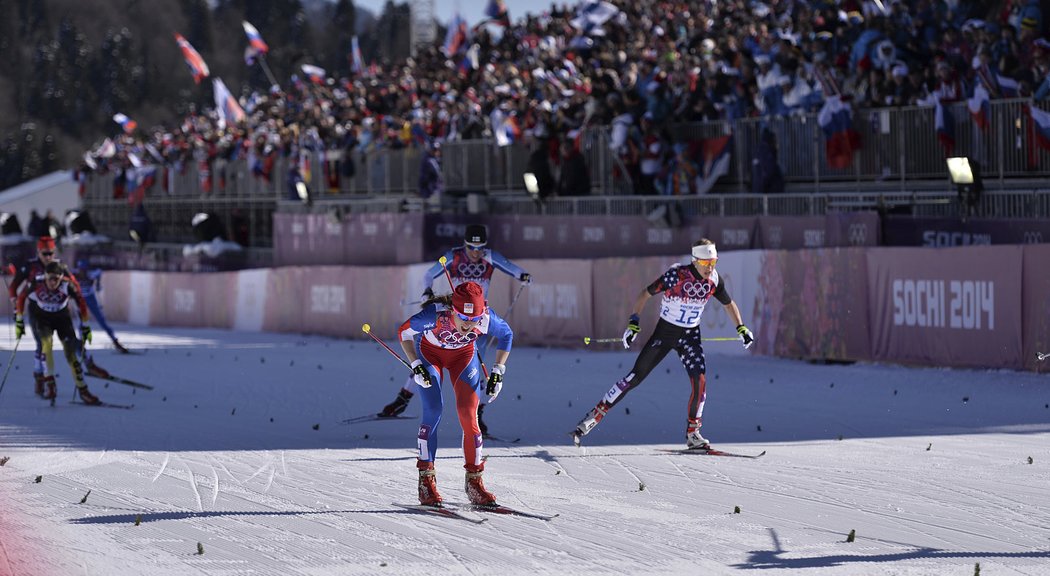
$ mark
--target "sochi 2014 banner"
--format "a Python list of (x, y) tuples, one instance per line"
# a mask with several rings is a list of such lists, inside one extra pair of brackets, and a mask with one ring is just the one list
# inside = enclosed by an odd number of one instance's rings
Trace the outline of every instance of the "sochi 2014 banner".
[(874, 359), (905, 363), (966, 367), (1020, 368), (1022, 364), (1022, 246), (971, 246), (960, 248), (883, 248), (868, 250), (869, 307), (871, 314), (872, 352)]
[(953, 247), (957, 246), (1019, 244), (1039, 244), (1050, 241), (1050, 222), (1038, 219), (971, 219), (964, 221), (959, 218), (916, 218), (908, 216), (886, 216), (883, 222), (883, 245), (891, 246)]

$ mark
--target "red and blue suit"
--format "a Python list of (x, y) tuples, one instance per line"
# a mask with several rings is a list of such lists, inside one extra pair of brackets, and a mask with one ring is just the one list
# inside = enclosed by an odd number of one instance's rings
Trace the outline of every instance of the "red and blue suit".
[(433, 386), (418, 389), (423, 403), (423, 414), (418, 435), (418, 460), (433, 462), (436, 456), (438, 433), (443, 407), (442, 391), (443, 371), (448, 370), (455, 395), (457, 412), (462, 430), (465, 467), (470, 473), (483, 470), (482, 452), (483, 440), (478, 422), (477, 410), (485, 382), (475, 348), (476, 340), (482, 336), (490, 336), (495, 339), (498, 350), (511, 351), (513, 332), (506, 321), (490, 309), (486, 309), (481, 320), (471, 331), (464, 334), (457, 329), (452, 317), (455, 312), (430, 305), (404, 322), (399, 330), (401, 341), (413, 341), (417, 355), (430, 375)]

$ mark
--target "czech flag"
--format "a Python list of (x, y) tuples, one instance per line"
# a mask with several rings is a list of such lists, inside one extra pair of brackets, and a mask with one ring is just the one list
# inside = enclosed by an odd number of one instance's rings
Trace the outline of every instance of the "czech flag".
[(935, 105), (935, 126), (937, 137), (944, 148), (946, 157), (952, 156), (955, 144), (955, 133), (954, 118), (949, 107), (944, 105), (938, 100)]
[(852, 114), (850, 105), (842, 100), (840, 95), (833, 95), (828, 97), (818, 114), (818, 122), (825, 135), (826, 153), (826, 160), (829, 168), (840, 169), (847, 168), (852, 164), (854, 152), (861, 149), (860, 136), (852, 127)]
[(118, 113), (113, 116), (113, 120), (120, 125), (126, 134), (132, 134), (137, 127), (137, 123), (122, 113)]
[(209, 69), (202, 57), (184, 37), (177, 33), (174, 34), (177, 43), (183, 54), (185, 60), (194, 78), (195, 83), (199, 84), (202, 79), (208, 77), (210, 73)]

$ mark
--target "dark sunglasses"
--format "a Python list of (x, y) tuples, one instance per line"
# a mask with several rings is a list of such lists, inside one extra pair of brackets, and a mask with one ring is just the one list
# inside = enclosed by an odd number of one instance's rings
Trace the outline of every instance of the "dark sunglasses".
[(52, 256), (54, 255), (54, 251), (43, 251), (39, 253), (43, 256)]

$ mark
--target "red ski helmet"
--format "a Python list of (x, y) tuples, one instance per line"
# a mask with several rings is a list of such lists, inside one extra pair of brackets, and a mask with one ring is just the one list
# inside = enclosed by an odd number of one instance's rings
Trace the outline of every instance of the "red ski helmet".
[(484, 291), (480, 285), (475, 282), (470, 281), (459, 285), (454, 289), (452, 296), (452, 301), (453, 309), (462, 316), (473, 319), (481, 317), (486, 309)]
[(55, 251), (55, 241), (53, 237), (47, 236), (43, 236), (38, 239), (37, 246), (37, 250), (41, 252), (48, 251)]

